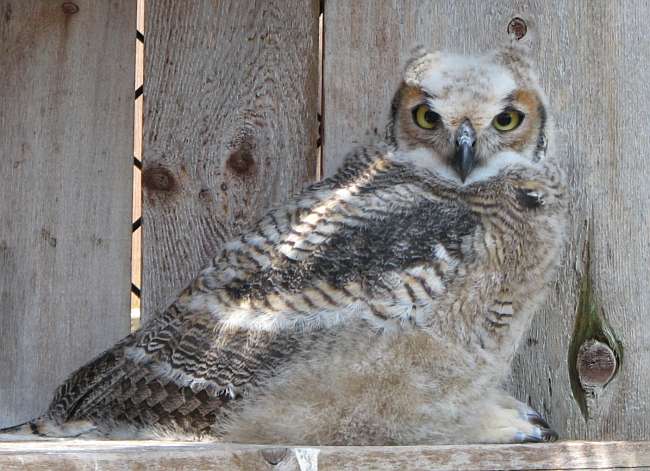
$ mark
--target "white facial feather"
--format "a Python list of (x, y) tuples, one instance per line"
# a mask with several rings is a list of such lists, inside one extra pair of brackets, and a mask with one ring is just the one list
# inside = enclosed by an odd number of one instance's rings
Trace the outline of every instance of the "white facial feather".
[[(424, 56), (410, 72), (407, 68), (405, 81), (411, 87), (419, 88), (424, 93), (424, 101), (441, 119), (439, 127), (428, 130), (417, 129), (416, 124), (411, 122), (412, 107), (419, 102), (411, 95), (401, 105), (403, 118), (396, 123), (405, 130), (398, 133), (398, 149), (393, 157), (396, 162), (407, 163), (429, 171), (457, 186), (464, 186), (494, 178), (512, 166), (534, 166), (541, 154), (534, 158), (532, 153), (537, 149), (538, 133), (528, 133), (530, 142), (526, 142), (521, 151), (512, 150), (512, 141), (491, 129), (494, 118), (503, 111), (507, 103), (523, 85), (515, 80), (515, 76), (510, 69), (494, 60), (494, 55), (478, 56), (461, 56), (439, 52)], [(463, 182), (453, 164), (455, 157), (455, 134), (460, 124), (467, 119), (476, 132), (478, 147), (475, 166)], [(537, 87), (533, 87), (543, 105), (543, 95)]]
[(491, 157), (481, 165), (477, 166), (468, 176), (464, 183), (448, 163), (443, 163), (442, 158), (438, 156), (432, 149), (422, 147), (416, 149), (405, 151), (399, 151), (394, 153), (394, 161), (401, 163), (407, 163), (430, 171), (445, 180), (452, 182), (458, 186), (465, 186), (479, 182), (485, 181), (498, 175), (510, 167), (515, 166), (533, 167), (535, 164), (525, 157), (518, 153), (511, 151), (506, 151), (500, 152)]
[[(487, 58), (450, 55), (445, 55), (444, 61), (439, 62), (424, 74), (420, 84), (421, 88), (434, 97), (444, 94), (445, 89), (455, 82), (461, 82), (474, 74), (480, 78), (480, 84), (485, 94), (497, 97), (505, 97), (516, 88), (516, 84), (512, 77), (505, 68), (496, 64), (487, 62)], [(468, 89), (467, 94), (472, 95), (476, 90)]]
[(533, 167), (534, 163), (529, 159), (518, 153), (513, 151), (504, 151), (496, 154), (488, 159), (481, 165), (476, 167), (468, 176), (464, 184), (467, 185), (488, 180), (498, 175), (509, 168), (514, 166), (527, 167)]
[(420, 168), (426, 169), (444, 179), (457, 184), (462, 184), (459, 176), (448, 164), (444, 162), (442, 157), (437, 154), (433, 149), (426, 147), (421, 147), (411, 150), (398, 150), (392, 154), (392, 160), (398, 163), (414, 165)]

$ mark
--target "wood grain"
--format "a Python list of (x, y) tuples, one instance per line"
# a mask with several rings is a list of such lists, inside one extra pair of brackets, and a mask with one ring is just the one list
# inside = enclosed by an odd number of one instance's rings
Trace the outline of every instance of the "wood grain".
[(77, 0), (79, 12), (65, 15), (61, 2), (34, 0), (0, 0), (0, 228), (0, 421), (2, 427), (32, 418), (45, 409), (56, 386), (70, 373), (129, 332), (129, 293), (133, 109), (135, 3), (128, 0), (99, 1)]
[(318, 0), (196, 1), (190, 3), (167, 0), (147, 4), (146, 13), (145, 81), (144, 85), (143, 262), (142, 286), (144, 320), (162, 310), (217, 252), (224, 241), (255, 221), (272, 205), (280, 203), (316, 177), (316, 160), (318, 79)]
[[(387, 119), (389, 101), (399, 80), (401, 66), (414, 44), (466, 53), (495, 48), (506, 40), (507, 25), (513, 17), (521, 17), (528, 23), (527, 37), (538, 61), (542, 83), (549, 96), (558, 128), (558, 149), (568, 171), (572, 195), (570, 241), (562, 272), (546, 308), (538, 315), (515, 360), (510, 388), (522, 399), (543, 413), (563, 439), (650, 439), (650, 329), (646, 328), (650, 295), (648, 285), (650, 278), (650, 196), (646, 189), (650, 171), (650, 161), (646, 156), (650, 141), (650, 89), (647, 65), (650, 61), (650, 24), (645, 19), (650, 8), (649, 1), (635, 0), (623, 2), (558, 0), (537, 1), (481, 2), (470, 0), (430, 2), (377, 0), (360, 2), (329, 0), (325, 4), (324, 110), (324, 166), (326, 176), (334, 171), (353, 142), (364, 142), (366, 130), (382, 132)], [(598, 399), (587, 423), (572, 397), (567, 369), (567, 354), (576, 309), (580, 251), (586, 219), (591, 219), (594, 231), (591, 266), (594, 291), (616, 336), (622, 343), (625, 354), (620, 370)]]
[(0, 443), (0, 468), (4, 471), (40, 470), (109, 471), (132, 469), (191, 471), (220, 469), (237, 470), (315, 471), (400, 470), (478, 471), (489, 470), (566, 470), (570, 469), (601, 470), (625, 469), (650, 470), (650, 442), (564, 442), (549, 444), (525, 445), (422, 446), (408, 447), (276, 447), (248, 445), (174, 442), (102, 442), (66, 441), (61, 442)]

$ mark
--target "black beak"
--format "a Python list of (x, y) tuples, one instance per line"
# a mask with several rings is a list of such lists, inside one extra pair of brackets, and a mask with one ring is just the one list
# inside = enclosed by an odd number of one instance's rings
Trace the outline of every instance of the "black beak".
[(459, 127), (456, 134), (456, 146), (453, 164), (461, 179), (464, 182), (469, 174), (475, 166), (475, 159), (474, 146), (476, 139), (476, 133), (469, 120), (466, 119)]

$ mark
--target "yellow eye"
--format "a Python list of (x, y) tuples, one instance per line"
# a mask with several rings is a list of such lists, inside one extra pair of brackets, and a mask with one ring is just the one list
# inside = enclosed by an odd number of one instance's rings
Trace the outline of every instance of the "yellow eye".
[(413, 109), (413, 117), (416, 124), (420, 127), (424, 129), (433, 129), (434, 127), (440, 119), (440, 115), (430, 109), (427, 105), (422, 104)]
[(501, 132), (505, 132), (514, 130), (520, 125), (523, 120), (524, 114), (516, 110), (508, 110), (510, 111), (505, 111), (499, 114), (494, 118), (492, 123), (494, 128)]

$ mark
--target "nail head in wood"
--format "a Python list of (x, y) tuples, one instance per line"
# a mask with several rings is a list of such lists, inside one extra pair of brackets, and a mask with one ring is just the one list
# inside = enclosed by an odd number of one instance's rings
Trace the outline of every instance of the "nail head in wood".
[(594, 339), (591, 339), (584, 342), (579, 349), (577, 357), (577, 369), (580, 382), (583, 388), (604, 387), (613, 377), (617, 368), (617, 362), (615, 354), (607, 344)]
[(527, 24), (522, 18), (516, 17), (509, 22), (507, 30), (509, 34), (514, 35), (517, 40), (521, 40), (525, 36), (527, 32)]
[(72, 2), (64, 2), (62, 5), (62, 9), (64, 13), (64, 14), (69, 15), (75, 14), (79, 12), (79, 6)]

